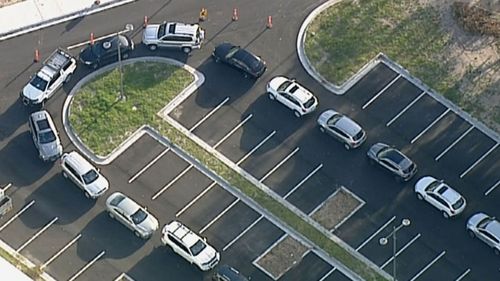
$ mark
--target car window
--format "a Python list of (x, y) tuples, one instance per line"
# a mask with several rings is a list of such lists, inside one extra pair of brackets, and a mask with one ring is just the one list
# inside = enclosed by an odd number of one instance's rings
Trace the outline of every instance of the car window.
[(490, 233), (485, 231), (481, 231), (482, 234), (492, 241), (496, 243), (500, 243), (499, 242), (498, 238), (497, 238), (493, 235)]
[(434, 194), (430, 194), (430, 197), (434, 198), (438, 203), (444, 206), (449, 208), (448, 203), (440, 197), (438, 197), (438, 196)]
[(455, 210), (460, 208), (465, 202), (466, 201), (462, 198), (461, 198), (458, 200), (452, 205), (453, 209), (455, 209)]
[(116, 206), (126, 198), (124, 195), (120, 194), (116, 195), (110, 202), (110, 205), (115, 206)]
[(283, 82), (277, 89), (278, 92), (283, 92), (289, 87), (292, 82), (293, 81), (287, 80)]
[(93, 169), (89, 171), (82, 176), (85, 183), (85, 184), (89, 184), (95, 181), (99, 176), (97, 172)]
[(48, 86), (51, 87), (57, 80), (60, 76), (60, 72), (56, 72), (54, 76), (50, 82)]
[(79, 181), (81, 182), (81, 179), (77, 172), (73, 169), (74, 168), (67, 163), (64, 163), (65, 168)]
[(157, 37), (159, 38), (165, 35), (166, 33), (166, 23), (160, 25), (158, 30)]
[(140, 208), (135, 212), (135, 213), (131, 215), (131, 218), (135, 225), (142, 223), (147, 217), (148, 216), (146, 212)]
[(167, 36), (165, 37), (164, 37), (160, 40), (163, 41), (175, 41), (175, 38), (171, 36)]
[(334, 127), (335, 125), (338, 121), (338, 120), (342, 118), (342, 115), (341, 114), (337, 114), (333, 116), (326, 122), (329, 127)]
[(47, 87), (48, 82), (45, 80), (36, 75), (37, 76), (34, 76), (30, 82), (31, 85), (36, 88), (44, 92)]
[(170, 234), (167, 235), (170, 241), (171, 241), (185, 252), (188, 253), (189, 253), (188, 249), (173, 236)]
[(393, 170), (397, 170), (397, 169), (392, 163), (385, 159), (382, 159), (381, 162), (389, 168)]
[(304, 102), (304, 107), (307, 108), (311, 107), (315, 102), (315, 100), (312, 96), (305, 104)]
[(200, 238), (190, 249), (193, 255), (196, 256), (206, 248), (206, 245)]
[(439, 186), (441, 185), (441, 181), (435, 180), (435, 181), (428, 185), (426, 189), (424, 190), (432, 192), (433, 191)]
[(53, 131), (52, 130), (48, 130), (50, 131), (43, 132), (39, 134), (39, 142), (42, 144), (50, 143), (56, 140), (56, 137)]
[(240, 49), (241, 48), (237, 46), (233, 46), (229, 51), (225, 57), (227, 59), (229, 59), (235, 55)]
[(488, 217), (486, 217), (477, 224), (477, 228), (485, 229), (488, 224), (493, 221), (495, 221), (492, 218)]

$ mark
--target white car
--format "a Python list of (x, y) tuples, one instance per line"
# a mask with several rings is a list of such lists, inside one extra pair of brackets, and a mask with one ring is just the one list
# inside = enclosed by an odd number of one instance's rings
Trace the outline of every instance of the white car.
[(162, 243), (169, 246), (178, 254), (189, 262), (198, 266), (203, 271), (207, 271), (214, 268), (220, 262), (220, 254), (211, 246), (207, 243), (205, 238), (199, 237), (196, 233), (192, 232), (189, 228), (178, 221), (173, 221), (163, 227), (161, 239)]
[(317, 98), (308, 90), (293, 79), (282, 76), (278, 76), (271, 79), (266, 86), (266, 90), (271, 100), (276, 100), (283, 104), (293, 111), (296, 117), (300, 117), (314, 111), (318, 104)]
[(150, 238), (159, 226), (158, 220), (143, 207), (138, 204), (130, 198), (119, 192), (115, 192), (109, 196), (106, 202), (106, 206), (109, 216), (117, 220), (134, 232), (135, 235), (143, 239), (147, 239)]
[(344, 146), (347, 150), (359, 147), (366, 141), (367, 135), (365, 131), (354, 121), (348, 117), (331, 109), (325, 111), (318, 117), (317, 122), (319, 126), (320, 131), (329, 135), (333, 137), (340, 142), (344, 144)]
[(95, 199), (104, 194), (109, 188), (109, 182), (104, 176), (100, 174), (99, 170), (94, 167), (76, 151), (71, 151), (73, 152), (62, 154), (61, 161), (62, 173), (65, 178), (68, 178), (76, 184), (79, 188), (83, 190), (87, 198)]
[(455, 216), (459, 214), (464, 210), (466, 205), (466, 201), (464, 197), (441, 180), (438, 180), (430, 176), (427, 176), (422, 178), (416, 183), (415, 188), (416, 195), (419, 200), (424, 200), (428, 202), (442, 212), (444, 217), (447, 218)]
[(466, 226), (468, 232), (471, 237), (476, 237), (484, 242), (493, 249), (496, 255), (500, 255), (500, 222), (493, 217), (488, 216), (484, 213), (477, 213), (472, 216), (469, 219)]

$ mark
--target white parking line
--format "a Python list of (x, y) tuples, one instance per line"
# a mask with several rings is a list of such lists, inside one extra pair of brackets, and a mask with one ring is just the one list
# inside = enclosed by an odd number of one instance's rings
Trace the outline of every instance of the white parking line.
[[(395, 254), (395, 257), (397, 257), (407, 248), (422, 235), (419, 232), (415, 237), (406, 244)], [(394, 257), (394, 256), (392, 256), (380, 267), (383, 268), (389, 264), (389, 263), (393, 261)]]
[[(289, 234), (285, 233), (271, 245), (263, 252), (251, 262), (255, 265), (263, 256), (264, 256), (268, 253), (277, 245), (287, 237), (288, 235)], [(270, 276), (272, 276), (271, 274)]]
[(457, 280), (456, 278), (455, 281), (459, 281), (463, 279), (463, 278), (472, 270), (468, 269), (466, 271), (462, 273), (458, 278), (457, 276)]
[(95, 257), (90, 261), (82, 268), (67, 281), (73, 281), (78, 278), (81, 274), (91, 266), (106, 253), (105, 252), (104, 249), (100, 254)]
[(168, 152), (169, 152), (171, 148), (169, 147), (168, 147), (158, 155), (144, 167), (142, 169), (129, 179), (128, 183), (130, 183), (132, 182), (155, 163), (163, 156)]
[(445, 111), (438, 117), (429, 125), (421, 132), (416, 136), (412, 139), (410, 143), (412, 144), (417, 140), (424, 134), (433, 126), (445, 116), (450, 110), (449, 108)]
[(19, 211), (14, 215), (6, 222), (0, 227), (0, 232), (5, 228), (13, 221), (18, 217), (21, 215), (29, 208), (35, 203), (35, 200), (33, 200), (25, 206)]
[(356, 248), (356, 251), (358, 251), (368, 243), (384, 229), (391, 223), (395, 220), (396, 217), (394, 216), (390, 219), (382, 226), (368, 238), (360, 245)]
[(245, 234), (255, 225), (262, 219), (265, 217), (261, 215), (261, 216), (246, 228), (238, 235), (225, 246), (224, 245), (223, 251), (225, 251)]
[(474, 129), (474, 126), (472, 126), (466, 131), (450, 145), (442, 152), (435, 158), (435, 161), (439, 161), (440, 158), (452, 148), (461, 140), (473, 129)]
[(394, 117), (386, 124), (387, 128), (389, 126), (394, 122), (410, 108), (414, 104), (423, 96), (427, 93), (424, 90), (421, 94), (410, 103)]
[(336, 267), (333, 267), (333, 268), (320, 278), (318, 281), (323, 281), (331, 275), (336, 269)]
[(236, 204), (241, 200), (238, 197), (237, 199), (232, 202), (234, 203), (232, 203), (227, 207), (213, 219), (204, 227), (201, 229), (199, 233), (201, 234), (207, 229), (221, 217), (228, 211)]
[(250, 114), (236, 126), (218, 142), (212, 147), (215, 148), (216, 148), (229, 137), (237, 130), (247, 122), (254, 115)]
[(191, 164), (187, 167), (173, 179), (156, 193), (152, 196), (152, 200), (154, 200), (157, 198), (170, 187), (180, 178), (190, 170), (193, 166), (193, 164)]
[(200, 120), (190, 129), (188, 130), (191, 132), (193, 131), (207, 119), (210, 117), (228, 101), (229, 101), (229, 97), (226, 97), (222, 102), (213, 109), (206, 115)]
[(476, 161), (466, 170), (460, 175), (460, 178), (462, 178), (468, 173), (481, 161), (485, 158), (495, 149), (499, 146), (499, 143), (497, 143), (485, 153)]
[(410, 281), (414, 281), (415, 280), (419, 277), (431, 266), (447, 252), (445, 251), (443, 251), (442, 253), (435, 258), (428, 264), (419, 272), (411, 279), (410, 280)]
[(8, 183), (6, 186), (1, 188), (4, 193), (12, 186), (12, 183)]
[(295, 154), (295, 153), (299, 151), (299, 147), (296, 147), (291, 153), (280, 162), (276, 165), (266, 174), (258, 181), (260, 182), (262, 182), (266, 179), (275, 171), (280, 167)]
[(493, 191), (496, 187), (500, 186), (500, 180), (499, 180), (495, 183), (497, 184), (495, 184), (486, 191), (484, 195), (486, 196)]
[(285, 194), (283, 198), (285, 199), (289, 196), (297, 189), (302, 185), (311, 177), (320, 169), (323, 167), (323, 164), (321, 163), (303, 179), (296, 185), (287, 193)]
[(374, 96), (366, 103), (362, 106), (362, 109), (366, 109), (369, 105), (391, 86), (401, 77), (401, 74), (400, 74), (396, 77), (388, 84)]
[(39, 267), (43, 270), (46, 267), (61, 255), (64, 251), (70, 247), (81, 238), (81, 236), (83, 235), (79, 234), (77, 236), (68, 243), (56, 253), (44, 263)]
[(215, 182), (213, 182), (199, 194), (193, 199), (185, 206), (179, 211), (176, 213), (176, 217), (178, 217), (181, 215), (191, 206), (198, 200), (215, 186), (216, 186), (217, 182), (213, 181)]
[(17, 254), (18, 253), (20, 252), (34, 240), (39, 236), (47, 229), (58, 220), (58, 217), (56, 217), (53, 219), (48, 223), (41, 229), (37, 232), (29, 239), (16, 250)]
[(239, 160), (236, 164), (239, 165), (249, 157), (254, 152), (258, 149), (273, 136), (276, 134), (276, 131), (273, 131), (256, 146)]

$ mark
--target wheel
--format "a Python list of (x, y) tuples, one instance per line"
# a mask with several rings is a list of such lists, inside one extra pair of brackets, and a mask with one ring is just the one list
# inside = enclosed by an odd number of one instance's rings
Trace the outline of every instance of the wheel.
[(249, 74), (247, 72), (243, 72), (243, 77), (245, 78), (249, 78)]
[(148, 45), (150, 51), (156, 51), (157, 49), (157, 45), (151, 44), (153, 45)]
[(113, 213), (109, 212), (108, 213), (109, 217), (113, 219), (115, 218)]
[(294, 115), (298, 118), (300, 118), (302, 116), (299, 111), (295, 110), (294, 111)]
[(189, 47), (182, 47), (182, 51), (186, 54), (189, 54), (191, 52), (191, 48)]
[(419, 193), (416, 194), (416, 195), (419, 200), (423, 200), (424, 199), (422, 195)]
[(325, 133), (325, 128), (321, 126), (320, 125), (319, 130), (323, 133)]
[(64, 171), (63, 170), (62, 174), (65, 179), (69, 178), (68, 177), (67, 173)]
[(445, 218), (449, 218), (449, 214), (447, 212), (443, 211), (443, 217)]
[(500, 250), (495, 248), (494, 251), (495, 255), (499, 256), (500, 254)]
[(71, 80), (72, 74), (68, 74), (63, 83), (67, 83)]
[(91, 199), (91, 197), (89, 193), (85, 191), (84, 193), (86, 198), (87, 197), (89, 199)]
[(275, 100), (275, 97), (272, 93), (268, 93), (269, 99), (271, 100)]
[(134, 232), (134, 233), (137, 237), (142, 238), (142, 237), (139, 232), (135, 231)]
[(123, 59), (127, 59), (129, 56), (129, 54), (128, 53), (124, 53), (122, 56)]
[(468, 230), (468, 233), (471, 238), (475, 238), (475, 236), (476, 236), (474, 232), (470, 230)]
[(348, 145), (350, 144), (344, 143), (344, 146), (346, 150), (350, 150), (352, 148)]

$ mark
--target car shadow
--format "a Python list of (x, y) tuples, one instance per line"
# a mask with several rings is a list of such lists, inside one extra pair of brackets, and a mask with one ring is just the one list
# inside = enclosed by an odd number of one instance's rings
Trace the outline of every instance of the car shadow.
[[(89, 211), (96, 203), (96, 200), (87, 199), (81, 191), (71, 181), (64, 178), (61, 173), (57, 173), (34, 190), (26, 199), (26, 204), (34, 200), (35, 204), (33, 206), (38, 214), (42, 214), (48, 217), (58, 217), (57, 224), (67, 225), (73, 222)], [(39, 220), (39, 216), (21, 216), (22, 222), (27, 226), (34, 229), (43, 227), (47, 221)]]
[(145, 256), (128, 271), (127, 274), (136, 280), (146, 281), (167, 280), (210, 280), (211, 273), (204, 273), (175, 253), (168, 247), (162, 246), (156, 246), (149, 254)]
[(142, 247), (146, 242), (146, 241), (135, 236), (132, 231), (131, 231), (119, 222), (109, 217), (107, 212), (103, 211), (93, 218), (81, 231), (82, 236), (77, 243), (77, 255), (82, 259), (86, 260), (91, 259), (100, 251), (105, 250), (106, 252), (105, 258), (119, 259), (127, 257), (131, 255)]
[[(21, 101), (17, 100), (11, 104), (7, 110), (0, 114), (0, 120), (3, 120), (0, 123), (0, 142), (6, 139), (10, 136), (21, 126), (28, 123), (28, 117), (31, 112), (31, 108), (27, 108), (23, 105)], [(25, 114), (19, 114), (23, 112)]]

